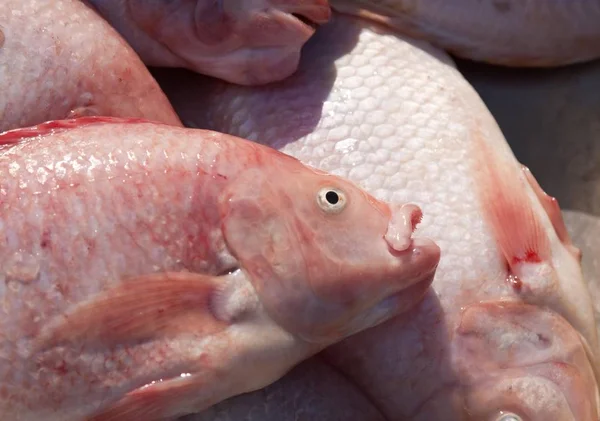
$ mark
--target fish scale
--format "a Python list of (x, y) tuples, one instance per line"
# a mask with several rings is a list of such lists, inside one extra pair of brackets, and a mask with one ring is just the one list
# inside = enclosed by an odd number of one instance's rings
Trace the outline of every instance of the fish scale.
[(0, 99), (0, 132), (11, 129), (38, 124), (48, 120), (80, 115), (103, 115), (125, 117), (141, 117), (181, 126), (179, 119), (163, 93), (141, 61), (114, 29), (79, 0), (4, 0), (0, 9), (0, 89), (3, 93)]
[[(462, 77), (446, 54), (426, 43), (393, 35), (387, 28), (336, 13), (307, 45), (297, 73), (286, 81), (264, 87), (245, 88), (222, 84), (187, 73), (156, 72), (159, 81), (185, 123), (255, 139), (273, 146), (323, 170), (346, 176), (382, 200), (417, 203), (423, 210), (423, 220), (416, 232), (434, 239), (441, 246), (442, 256), (431, 294), (413, 311), (328, 348), (313, 365), (325, 361), (366, 398), (351, 420), (376, 408), (385, 420), (496, 420), (512, 415), (534, 420), (557, 419), (597, 420), (598, 389), (594, 371), (598, 363), (598, 343), (591, 300), (580, 271), (577, 256), (561, 229), (560, 214), (543, 204), (545, 200), (514, 157), (494, 119), (472, 87)], [(340, 397), (319, 398), (321, 389), (297, 372), (259, 394), (233, 399), (187, 420), (225, 420), (246, 419), (239, 413), (251, 413), (252, 420), (295, 420), (295, 411), (308, 407), (314, 398), (320, 403), (321, 411), (315, 419), (336, 419)], [(528, 337), (547, 336), (554, 329), (565, 333), (556, 337), (532, 367), (527, 366)], [(485, 349), (494, 333), (513, 339), (508, 350), (513, 355), (506, 372), (496, 368), (504, 356)], [(533, 395), (550, 397), (563, 396), (562, 403), (550, 411), (534, 406)], [(479, 313), (488, 315), (489, 322), (461, 332), (460, 325)], [(531, 244), (543, 262), (521, 260)], [(515, 335), (515, 329), (502, 320), (513, 320), (516, 325), (525, 323), (527, 334)], [(290, 109), (302, 111), (303, 119), (285, 119)], [(479, 352), (466, 353), (467, 334)], [(280, 396), (290, 407), (271, 403), (271, 396)], [(335, 375), (322, 375), (322, 382), (337, 382)], [(529, 392), (512, 395), (506, 392), (512, 387)], [(522, 289), (515, 288), (514, 275), (522, 282)], [(540, 321), (538, 325), (526, 325), (527, 318)], [(384, 120), (379, 124), (368, 124), (371, 118)], [(304, 399), (295, 401), (296, 393), (301, 393)]]
[[(160, 421), (202, 410), (229, 397), (269, 385), (298, 363), (328, 345), (410, 309), (422, 299), (430, 285), (439, 260), (439, 247), (430, 240), (411, 236), (423, 213), (413, 204), (390, 205), (376, 200), (348, 181), (304, 165), (297, 159), (250, 141), (215, 132), (182, 128), (140, 119), (87, 117), (46, 123), (0, 134), (0, 143), (8, 146), (0, 156), (1, 189), (0, 214), (0, 301), (0, 392), (0, 414), (9, 421), (97, 421), (130, 420)], [(36, 169), (47, 169), (48, 175), (39, 179)]]

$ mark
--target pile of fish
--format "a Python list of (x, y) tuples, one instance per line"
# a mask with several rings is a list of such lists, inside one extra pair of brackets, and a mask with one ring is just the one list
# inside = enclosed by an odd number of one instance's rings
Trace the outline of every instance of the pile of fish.
[[(517, 161), (490, 112), (447, 55), (428, 41), (460, 55), (501, 64), (563, 65), (598, 57), (600, 3), (575, 1), (571, 7), (580, 15), (578, 30), (555, 32), (556, 48), (547, 36), (520, 37), (514, 23), (498, 37), (478, 38), (476, 28), (465, 32), (442, 11), (434, 2), (289, 0), (205, 1), (2, 0), (0, 11), (0, 255), (0, 411), (2, 421), (83, 421), (252, 420), (546, 420), (598, 421), (600, 414), (600, 350), (594, 305), (581, 270), (581, 252), (570, 240), (557, 201), (544, 193), (531, 172)], [(564, 5), (552, 8), (540, 0), (528, 3), (528, 19), (539, 9), (547, 22), (564, 22)], [(507, 20), (516, 3), (494, 1), (495, 10)]]

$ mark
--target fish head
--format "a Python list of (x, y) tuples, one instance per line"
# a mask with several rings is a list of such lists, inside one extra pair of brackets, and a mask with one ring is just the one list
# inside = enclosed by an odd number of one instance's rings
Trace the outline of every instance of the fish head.
[(454, 400), (462, 407), (464, 421), (543, 421), (547, 420), (568, 421), (597, 421), (600, 414), (598, 391), (590, 349), (585, 340), (564, 318), (551, 310), (518, 302), (490, 302), (476, 304), (465, 308), (454, 341), (455, 352), (460, 379), (454, 391), (463, 398)]
[(229, 248), (251, 280), (263, 305), (271, 318), (288, 331), (309, 342), (328, 344), (375, 325), (415, 306), (423, 297), (431, 283), (440, 258), (440, 249), (433, 241), (423, 238), (412, 238), (413, 230), (421, 217), (421, 211), (416, 205), (392, 206), (377, 200), (349, 181), (305, 166), (295, 159), (286, 156), (284, 165), (265, 164), (246, 171), (235, 180), (223, 194), (222, 203), (224, 237)]
[(130, 19), (143, 32), (177, 58), (176, 66), (191, 70), (241, 85), (258, 85), (284, 79), (296, 71), (302, 46), (314, 33), (317, 25), (325, 23), (330, 19), (331, 10), (326, 0), (153, 0), (130, 0), (128, 4)]

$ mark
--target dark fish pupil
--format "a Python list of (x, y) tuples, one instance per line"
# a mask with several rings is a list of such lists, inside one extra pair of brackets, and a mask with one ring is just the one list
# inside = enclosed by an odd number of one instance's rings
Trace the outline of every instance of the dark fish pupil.
[(333, 205), (337, 204), (339, 200), (339, 197), (337, 193), (333, 191), (328, 191), (326, 194), (326, 199), (328, 202), (329, 203)]

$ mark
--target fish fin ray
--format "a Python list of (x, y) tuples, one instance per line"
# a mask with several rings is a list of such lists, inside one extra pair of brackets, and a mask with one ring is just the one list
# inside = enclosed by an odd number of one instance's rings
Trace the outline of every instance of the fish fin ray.
[(66, 343), (75, 343), (85, 346), (107, 346), (145, 340), (155, 337), (159, 333), (175, 328), (174, 323), (178, 317), (193, 313), (195, 317), (203, 317), (205, 333), (222, 329), (225, 323), (215, 318), (212, 306), (214, 295), (220, 292), (220, 281), (215, 277), (186, 272), (169, 272), (145, 275), (126, 279), (120, 283), (76, 306), (50, 322), (40, 333), (37, 339), (37, 350), (44, 350)]
[(529, 183), (545, 210), (559, 239), (576, 259), (581, 263), (582, 255), (581, 250), (573, 244), (563, 218), (559, 203), (557, 199), (547, 194), (539, 184), (529, 168), (523, 165), (522, 169)]
[(173, 420), (186, 414), (181, 409), (184, 403), (192, 403), (194, 412), (198, 412), (208, 407), (210, 403), (202, 407), (201, 402), (202, 391), (205, 383), (199, 375), (193, 374), (188, 377), (171, 379), (135, 390), (127, 394), (123, 398), (104, 410), (90, 417), (87, 421), (160, 421)]
[(477, 146), (481, 155), (478, 159), (479, 165), (479, 178), (478, 182), (484, 214), (492, 229), (498, 245), (510, 269), (514, 272), (518, 265), (525, 263), (538, 263), (549, 260), (551, 252), (549, 238), (532, 204), (531, 199), (527, 192), (528, 183), (521, 171), (517, 171), (511, 160), (504, 161), (492, 158), (496, 154), (491, 151), (483, 138)]

